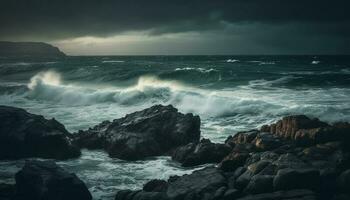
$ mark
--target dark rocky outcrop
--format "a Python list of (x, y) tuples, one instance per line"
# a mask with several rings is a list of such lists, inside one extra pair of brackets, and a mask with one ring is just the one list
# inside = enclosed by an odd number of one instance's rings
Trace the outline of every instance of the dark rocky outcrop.
[(27, 157), (39, 157), (46, 158), (65, 159), (80, 156), (80, 150), (71, 143), (72, 137), (62, 124), (54, 119), (48, 120), (41, 116), (29, 113), (23, 109), (5, 106), (0, 106), (0, 159), (15, 159)]
[(27, 57), (48, 58), (52, 58), (63, 57), (66, 55), (58, 49), (58, 48), (46, 43), (40, 42), (12, 42), (0, 41), (0, 56), (3, 57), (11, 57), (9, 58), (16, 57)]
[(149, 156), (156, 156), (168, 154), (171, 150), (189, 143), (198, 143), (200, 135), (200, 118), (191, 114), (185, 114), (179, 113), (177, 109), (170, 105), (168, 106), (156, 105), (144, 110), (129, 114), (122, 118), (111, 121), (113, 122), (106, 121), (98, 125), (91, 129), (84, 131), (80, 131), (77, 135), (76, 142), (80, 147), (92, 149), (105, 149), (109, 154), (112, 157), (128, 160), (133, 160), (142, 159)]
[(74, 174), (69, 173), (58, 166), (52, 161), (44, 161), (28, 160), (25, 164), (22, 170), (17, 173), (15, 177), (16, 181), (16, 192), (14, 200), (59, 200), (91, 200), (92, 196), (83, 182)]
[(202, 139), (199, 144), (191, 143), (190, 143), (184, 146), (177, 148), (172, 154), (172, 159), (177, 161), (181, 163), (184, 167), (199, 165), (209, 163), (217, 163), (221, 161), (225, 156), (229, 154), (231, 150), (230, 146), (223, 144), (217, 144), (213, 143), (208, 139)]
[(193, 143), (180, 147), (174, 151), (173, 158), (183, 163), (192, 163), (187, 165), (202, 164), (206, 162), (218, 162), (212, 157), (223, 158), (216, 168), (205, 168), (188, 175), (170, 178), (166, 183), (157, 181), (151, 185), (162, 185), (161, 190), (144, 189), (140, 191), (121, 191), (117, 196), (116, 200), (156, 199), (175, 200), (190, 199), (223, 200), (230, 199), (251, 200), (259, 199), (263, 200), (318, 199), (322, 200), (337, 199), (349, 199), (350, 171), (350, 158), (349, 143), (350, 127), (348, 123), (327, 124), (316, 119), (310, 119), (305, 116), (290, 116), (282, 119), (275, 124), (264, 126), (259, 130), (253, 130), (245, 132), (240, 132), (228, 138), (223, 145), (229, 146), (230, 152), (226, 155), (216, 153), (219, 144), (214, 144), (207, 140), (203, 140), (199, 143)]
[[(147, 199), (151, 200), (164, 199), (208, 199), (219, 198), (223, 197), (227, 189), (226, 179), (222, 171), (217, 169), (213, 167), (209, 167), (194, 172), (188, 175), (184, 175), (180, 177), (173, 177), (168, 180), (166, 190), (158, 192), (146, 190), (136, 191), (125, 190), (118, 192), (116, 196), (116, 200)], [(226, 194), (227, 196), (231, 195), (232, 196), (235, 194)], [(150, 183), (145, 184), (149, 185)]]

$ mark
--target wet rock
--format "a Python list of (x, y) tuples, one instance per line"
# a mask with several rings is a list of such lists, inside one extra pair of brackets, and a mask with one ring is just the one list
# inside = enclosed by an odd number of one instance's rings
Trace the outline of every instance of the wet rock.
[(250, 130), (252, 131), (240, 132), (239, 132), (233, 136), (230, 136), (226, 139), (225, 144), (227, 144), (231, 146), (232, 148), (236, 146), (234, 145), (240, 144), (244, 144), (251, 143), (256, 137), (259, 132), (258, 130)]
[(177, 148), (173, 153), (172, 155), (172, 159), (177, 161), (181, 163), (184, 167), (199, 165), (209, 163), (217, 163), (221, 161), (224, 157), (230, 153), (231, 149), (230, 147), (224, 144), (216, 144), (207, 139), (203, 139), (197, 144), (191, 143), (182, 147)]
[(156, 179), (152, 180), (148, 182), (143, 186), (143, 190), (147, 192), (162, 192), (166, 191), (167, 187), (168, 187), (168, 183), (164, 180), (163, 180)]
[(0, 183), (0, 200), (9, 200), (14, 198), (15, 192), (15, 185), (8, 184), (2, 183)]
[(236, 199), (238, 200), (288, 200), (296, 199), (301, 200), (316, 200), (316, 194), (313, 192), (309, 190), (291, 190), (287, 191), (279, 191), (271, 193), (267, 193), (252, 195), (248, 195), (241, 198)]
[(350, 169), (347, 170), (341, 173), (337, 179), (337, 184), (338, 190), (342, 192), (343, 193), (345, 193), (350, 194)]
[(247, 153), (239, 153), (233, 152), (227, 156), (223, 159), (219, 165), (219, 168), (225, 171), (234, 171), (239, 167), (244, 165), (249, 156), (249, 154)]
[(251, 194), (255, 194), (271, 192), (273, 191), (273, 181), (274, 177), (270, 175), (256, 175), (252, 177), (244, 191), (246, 193)]
[(76, 138), (76, 142), (79, 146), (89, 148), (104, 148), (109, 154), (112, 157), (128, 160), (135, 160), (142, 159), (149, 156), (158, 156), (166, 154), (178, 147), (191, 143), (198, 143), (200, 136), (200, 120), (198, 116), (194, 116), (191, 114), (183, 114), (178, 112), (177, 109), (170, 105), (168, 106), (156, 105), (147, 109), (129, 114), (122, 118), (100, 124), (89, 130), (79, 132)]
[(272, 133), (263, 132), (261, 134), (260, 132), (252, 142), (253, 143), (254, 143), (256, 148), (261, 151), (266, 151), (270, 150), (275, 149), (283, 144), (279, 138), (274, 135), (270, 134)]
[(228, 200), (237, 199), (235, 198), (239, 197), (240, 193), (240, 191), (236, 189), (228, 189), (224, 194), (222, 198), (224, 200)]
[(173, 182), (169, 183), (169, 185), (166, 193), (168, 198), (173, 199), (181, 199), (190, 193), (194, 193), (202, 199), (203, 199), (205, 193), (210, 193), (214, 194), (218, 189), (226, 185), (226, 180), (222, 172), (215, 168), (205, 168), (201, 170), (196, 171), (189, 175), (182, 176)]
[(293, 116), (289, 116), (285, 117), (274, 124), (268, 125), (263, 126), (261, 129), (262, 132), (269, 132), (274, 134), (283, 138), (287, 138), (292, 139), (294, 138), (296, 132), (301, 129), (310, 129), (324, 127), (330, 126), (326, 123), (322, 122), (317, 119), (311, 119), (304, 115), (295, 115)]
[(85, 184), (74, 174), (69, 173), (60, 167), (56, 165), (54, 161), (38, 161), (32, 160), (26, 162), (22, 170), (17, 173), (15, 177), (16, 181), (16, 193), (15, 200), (25, 200), (29, 199), (34, 200), (41, 200), (45, 199), (50, 200), (74, 200), (78, 199), (83, 200), (91, 200), (92, 198)]
[(76, 146), (72, 145), (72, 135), (67, 131), (63, 125), (54, 119), (48, 120), (42, 116), (29, 113), (23, 109), (5, 106), (0, 106), (0, 159), (16, 159), (28, 157), (55, 158), (53, 159), (66, 159), (80, 156), (80, 150)]
[(318, 170), (310, 169), (297, 169), (299, 170), (286, 168), (287, 169), (282, 169), (278, 171), (273, 181), (274, 190), (276, 191), (281, 190), (304, 189), (308, 189), (316, 191), (319, 191), (321, 182), (320, 179), (320, 174)]

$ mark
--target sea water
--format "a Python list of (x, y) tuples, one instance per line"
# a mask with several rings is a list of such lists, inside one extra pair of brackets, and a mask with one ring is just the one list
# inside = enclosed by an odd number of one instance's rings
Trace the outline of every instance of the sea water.
[[(69, 57), (58, 59), (38, 59), (24, 58), (20, 59), (0, 58), (0, 104), (24, 108), (33, 113), (56, 119), (65, 125), (68, 130), (73, 133), (93, 126), (105, 120), (110, 120), (122, 117), (126, 114), (146, 108), (156, 104), (173, 105), (181, 112), (186, 113), (191, 112), (201, 117), (201, 136), (216, 142), (223, 142), (227, 137), (240, 131), (254, 129), (277, 120), (284, 116), (294, 114), (304, 114), (310, 117), (317, 117), (329, 123), (340, 121), (350, 121), (350, 56), (344, 56), (86, 56), (84, 57)], [(110, 158), (102, 151), (91, 151), (83, 150), (83, 154), (80, 158), (57, 162), (63, 167), (76, 174), (87, 184), (95, 199), (113, 199), (116, 192), (121, 189), (138, 189), (151, 178), (166, 179), (170, 176), (188, 173), (203, 166), (185, 169), (168, 157), (155, 157), (140, 161), (129, 162)], [(0, 182), (13, 182), (13, 174), (22, 167), (24, 160), (16, 161), (0, 161)]]

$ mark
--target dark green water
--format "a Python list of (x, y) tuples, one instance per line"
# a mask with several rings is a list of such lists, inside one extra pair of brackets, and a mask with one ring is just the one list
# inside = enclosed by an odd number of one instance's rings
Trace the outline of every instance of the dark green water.
[[(148, 107), (154, 104), (172, 104), (182, 112), (192, 112), (201, 116), (202, 123), (202, 136), (221, 143), (227, 136), (238, 131), (257, 128), (264, 124), (273, 122), (283, 116), (291, 114), (305, 114), (311, 117), (318, 117), (330, 123), (337, 121), (350, 121), (350, 56), (151, 56), (111, 56), (109, 57), (69, 57), (60, 60), (30, 59), (0, 59), (0, 104), (25, 108), (34, 113), (41, 114), (48, 118), (54, 117), (64, 124), (70, 132), (74, 132), (80, 129), (85, 129), (102, 121), (121, 117), (128, 113)], [(82, 158), (59, 163), (70, 170), (77, 173), (88, 185), (96, 198), (111, 196), (119, 189), (141, 187), (143, 182), (152, 178), (165, 178), (174, 174), (188, 173), (191, 169), (183, 169), (165, 157), (130, 163), (109, 158), (102, 152), (85, 152)], [(0, 177), (8, 181), (12, 175), (21, 165), (22, 160), (17, 162), (0, 162)]]

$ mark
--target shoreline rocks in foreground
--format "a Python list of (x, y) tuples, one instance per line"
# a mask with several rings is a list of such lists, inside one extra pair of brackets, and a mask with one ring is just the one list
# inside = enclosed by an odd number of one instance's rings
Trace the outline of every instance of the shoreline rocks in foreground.
[(33, 157), (61, 159), (66, 159), (80, 156), (80, 149), (72, 144), (72, 135), (67, 131), (63, 125), (54, 119), (48, 120), (42, 116), (29, 113), (23, 109), (6, 106), (0, 106), (0, 160), (7, 159), (15, 159)]
[(9, 186), (2, 191), (7, 191), (6, 196), (4, 194), (4, 199), (13, 200), (84, 200), (91, 200), (92, 196), (86, 186), (75, 174), (69, 173), (60, 167), (53, 161), (49, 161), (27, 160), (24, 166), (20, 171), (16, 173), (15, 177), (16, 183), (12, 188)]
[(151, 156), (169, 155), (171, 151), (180, 146), (186, 145), (189, 143), (198, 143), (200, 136), (200, 118), (191, 114), (181, 114), (177, 109), (170, 105), (168, 106), (156, 105), (146, 109), (129, 114), (122, 118), (113, 120), (112, 122), (106, 121), (96, 126), (85, 131), (79, 131), (76, 135), (75, 143), (82, 148), (95, 149), (103, 149), (108, 152), (111, 157), (127, 160), (136, 160)]
[[(238, 133), (228, 138), (223, 145), (230, 146), (230, 151), (225, 155), (218, 153), (227, 151), (219, 151), (217, 145), (205, 140), (195, 144), (189, 144), (179, 148), (173, 153), (173, 158), (189, 166), (198, 164), (211, 163), (216, 159), (198, 159), (217, 155), (218, 167), (207, 167), (187, 175), (170, 177), (167, 181), (153, 180), (145, 184), (144, 188), (138, 191), (124, 190), (118, 192), (115, 200), (136, 200), (140, 199), (155, 200), (227, 200), (231, 199), (246, 200), (275, 200), (306, 199), (311, 200), (316, 199), (327, 200), (350, 199), (350, 164), (349, 145), (350, 123), (336, 123), (332, 125), (301, 115), (286, 117), (274, 124), (262, 127), (261, 130), (254, 130)], [(211, 151), (199, 150), (205, 146)], [(202, 156), (200, 152), (205, 152)]]

